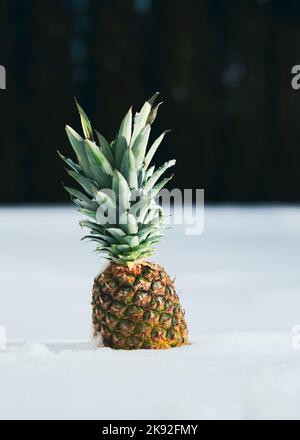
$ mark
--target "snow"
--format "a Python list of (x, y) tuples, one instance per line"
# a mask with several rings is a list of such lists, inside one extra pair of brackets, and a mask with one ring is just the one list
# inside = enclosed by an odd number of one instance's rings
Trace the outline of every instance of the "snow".
[(190, 330), (191, 346), (159, 351), (115, 351), (108, 348), (93, 349), (90, 343), (90, 297), (93, 278), (105, 265), (92, 253), (92, 245), (79, 242), (82, 232), (76, 223), (78, 215), (73, 207), (24, 208), (0, 208), (0, 326), (5, 327), (7, 339), (6, 349), (0, 344), (0, 419), (215, 419), (265, 419), (300, 418), (300, 326), (299, 264), (300, 248), (300, 207), (206, 207), (204, 233), (198, 236), (185, 235), (184, 226), (178, 225), (168, 230), (153, 259), (164, 266), (171, 276), (176, 276), (176, 282)]

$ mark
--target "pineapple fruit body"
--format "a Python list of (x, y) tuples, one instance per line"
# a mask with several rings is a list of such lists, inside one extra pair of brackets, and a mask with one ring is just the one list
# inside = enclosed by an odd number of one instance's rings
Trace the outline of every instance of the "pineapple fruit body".
[(188, 341), (188, 331), (184, 316), (184, 311), (181, 306), (172, 281), (163, 268), (156, 264), (148, 262), (139, 262), (130, 267), (111, 263), (108, 268), (95, 279), (93, 288), (92, 309), (92, 316), (95, 333), (101, 333), (104, 346), (119, 349), (161, 349), (185, 345)]
[(151, 256), (165, 229), (163, 210), (157, 199), (162, 188), (171, 180), (173, 176), (162, 178), (163, 174), (177, 162), (173, 159), (157, 167), (153, 162), (155, 154), (164, 137), (169, 130), (165, 131), (148, 146), (151, 129), (161, 103), (153, 105), (159, 93), (155, 94), (147, 100), (138, 112), (133, 115), (131, 106), (123, 119), (115, 138), (110, 142), (101, 134), (92, 128), (91, 122), (77, 102), (83, 131), (83, 137), (69, 126), (65, 126), (67, 134), (78, 162), (59, 153), (61, 158), (68, 165), (67, 172), (81, 188), (64, 187), (86, 219), (80, 221), (80, 225), (90, 231), (82, 238), (94, 242), (96, 246), (95, 250), (110, 261), (109, 267), (95, 279), (93, 290), (93, 323), (95, 336), (101, 335), (105, 346), (120, 349), (136, 349), (143, 348), (156, 349), (174, 347), (186, 344), (189, 339), (183, 311), (171, 280), (162, 267), (144, 260)]

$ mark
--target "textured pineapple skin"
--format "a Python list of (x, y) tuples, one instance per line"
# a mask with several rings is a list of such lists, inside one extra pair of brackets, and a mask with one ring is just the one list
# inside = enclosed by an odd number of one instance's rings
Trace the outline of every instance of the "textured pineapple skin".
[(100, 333), (102, 337), (104, 346), (116, 349), (161, 349), (180, 346), (188, 343), (188, 331), (184, 316), (184, 311), (181, 306), (172, 281), (163, 268), (156, 264), (148, 262), (136, 264), (132, 267), (111, 263), (105, 271), (95, 278), (93, 287), (92, 308), (92, 316), (95, 333)]

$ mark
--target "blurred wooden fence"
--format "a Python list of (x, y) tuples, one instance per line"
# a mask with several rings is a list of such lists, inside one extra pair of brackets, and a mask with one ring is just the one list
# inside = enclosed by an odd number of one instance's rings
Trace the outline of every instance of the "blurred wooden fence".
[(291, 88), (291, 67), (300, 63), (300, 3), (295, 1), (247, 0), (242, 1), (200, 0), (149, 0), (143, 9), (137, 0), (53, 0), (49, 2), (7, 0), (1, 2), (0, 27), (0, 64), (6, 67), (7, 90), (0, 90), (1, 159), (0, 164), (0, 203), (33, 202), (52, 202), (68, 200), (60, 183), (66, 176), (56, 153), (57, 149), (70, 153), (63, 127), (68, 123), (80, 129), (73, 99), (74, 94), (90, 116), (95, 126), (110, 138), (114, 135), (122, 116), (132, 103), (137, 109), (147, 97), (158, 89), (164, 102), (153, 131), (153, 137), (168, 127), (173, 130), (161, 148), (158, 162), (174, 157), (178, 160), (173, 186), (185, 188), (205, 188), (206, 201), (239, 201), (300, 202), (300, 92)]

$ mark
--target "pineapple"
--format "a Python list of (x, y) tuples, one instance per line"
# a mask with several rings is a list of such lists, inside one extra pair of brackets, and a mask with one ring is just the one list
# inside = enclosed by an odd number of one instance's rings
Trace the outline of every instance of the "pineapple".
[(116, 137), (110, 144), (101, 133), (93, 130), (90, 121), (81, 107), (76, 103), (79, 111), (84, 137), (80, 135), (70, 127), (66, 126), (67, 135), (77, 158), (76, 162), (58, 153), (68, 166), (67, 172), (82, 187), (83, 191), (65, 186), (72, 199), (79, 207), (79, 211), (89, 218), (79, 222), (81, 226), (89, 229), (89, 234), (82, 238), (96, 242), (96, 250), (110, 261), (106, 270), (95, 278), (92, 293), (92, 318), (95, 337), (101, 335), (104, 346), (119, 349), (159, 349), (179, 346), (188, 343), (188, 332), (183, 311), (171, 279), (162, 267), (146, 260), (153, 252), (154, 245), (158, 242), (162, 234), (164, 226), (162, 209), (156, 201), (156, 197), (172, 176), (159, 180), (163, 173), (176, 163), (173, 159), (156, 169), (151, 163), (154, 155), (167, 132), (163, 132), (146, 151), (152, 123), (155, 120), (160, 103), (154, 106), (156, 94), (146, 101), (133, 120), (131, 107), (123, 119)]

